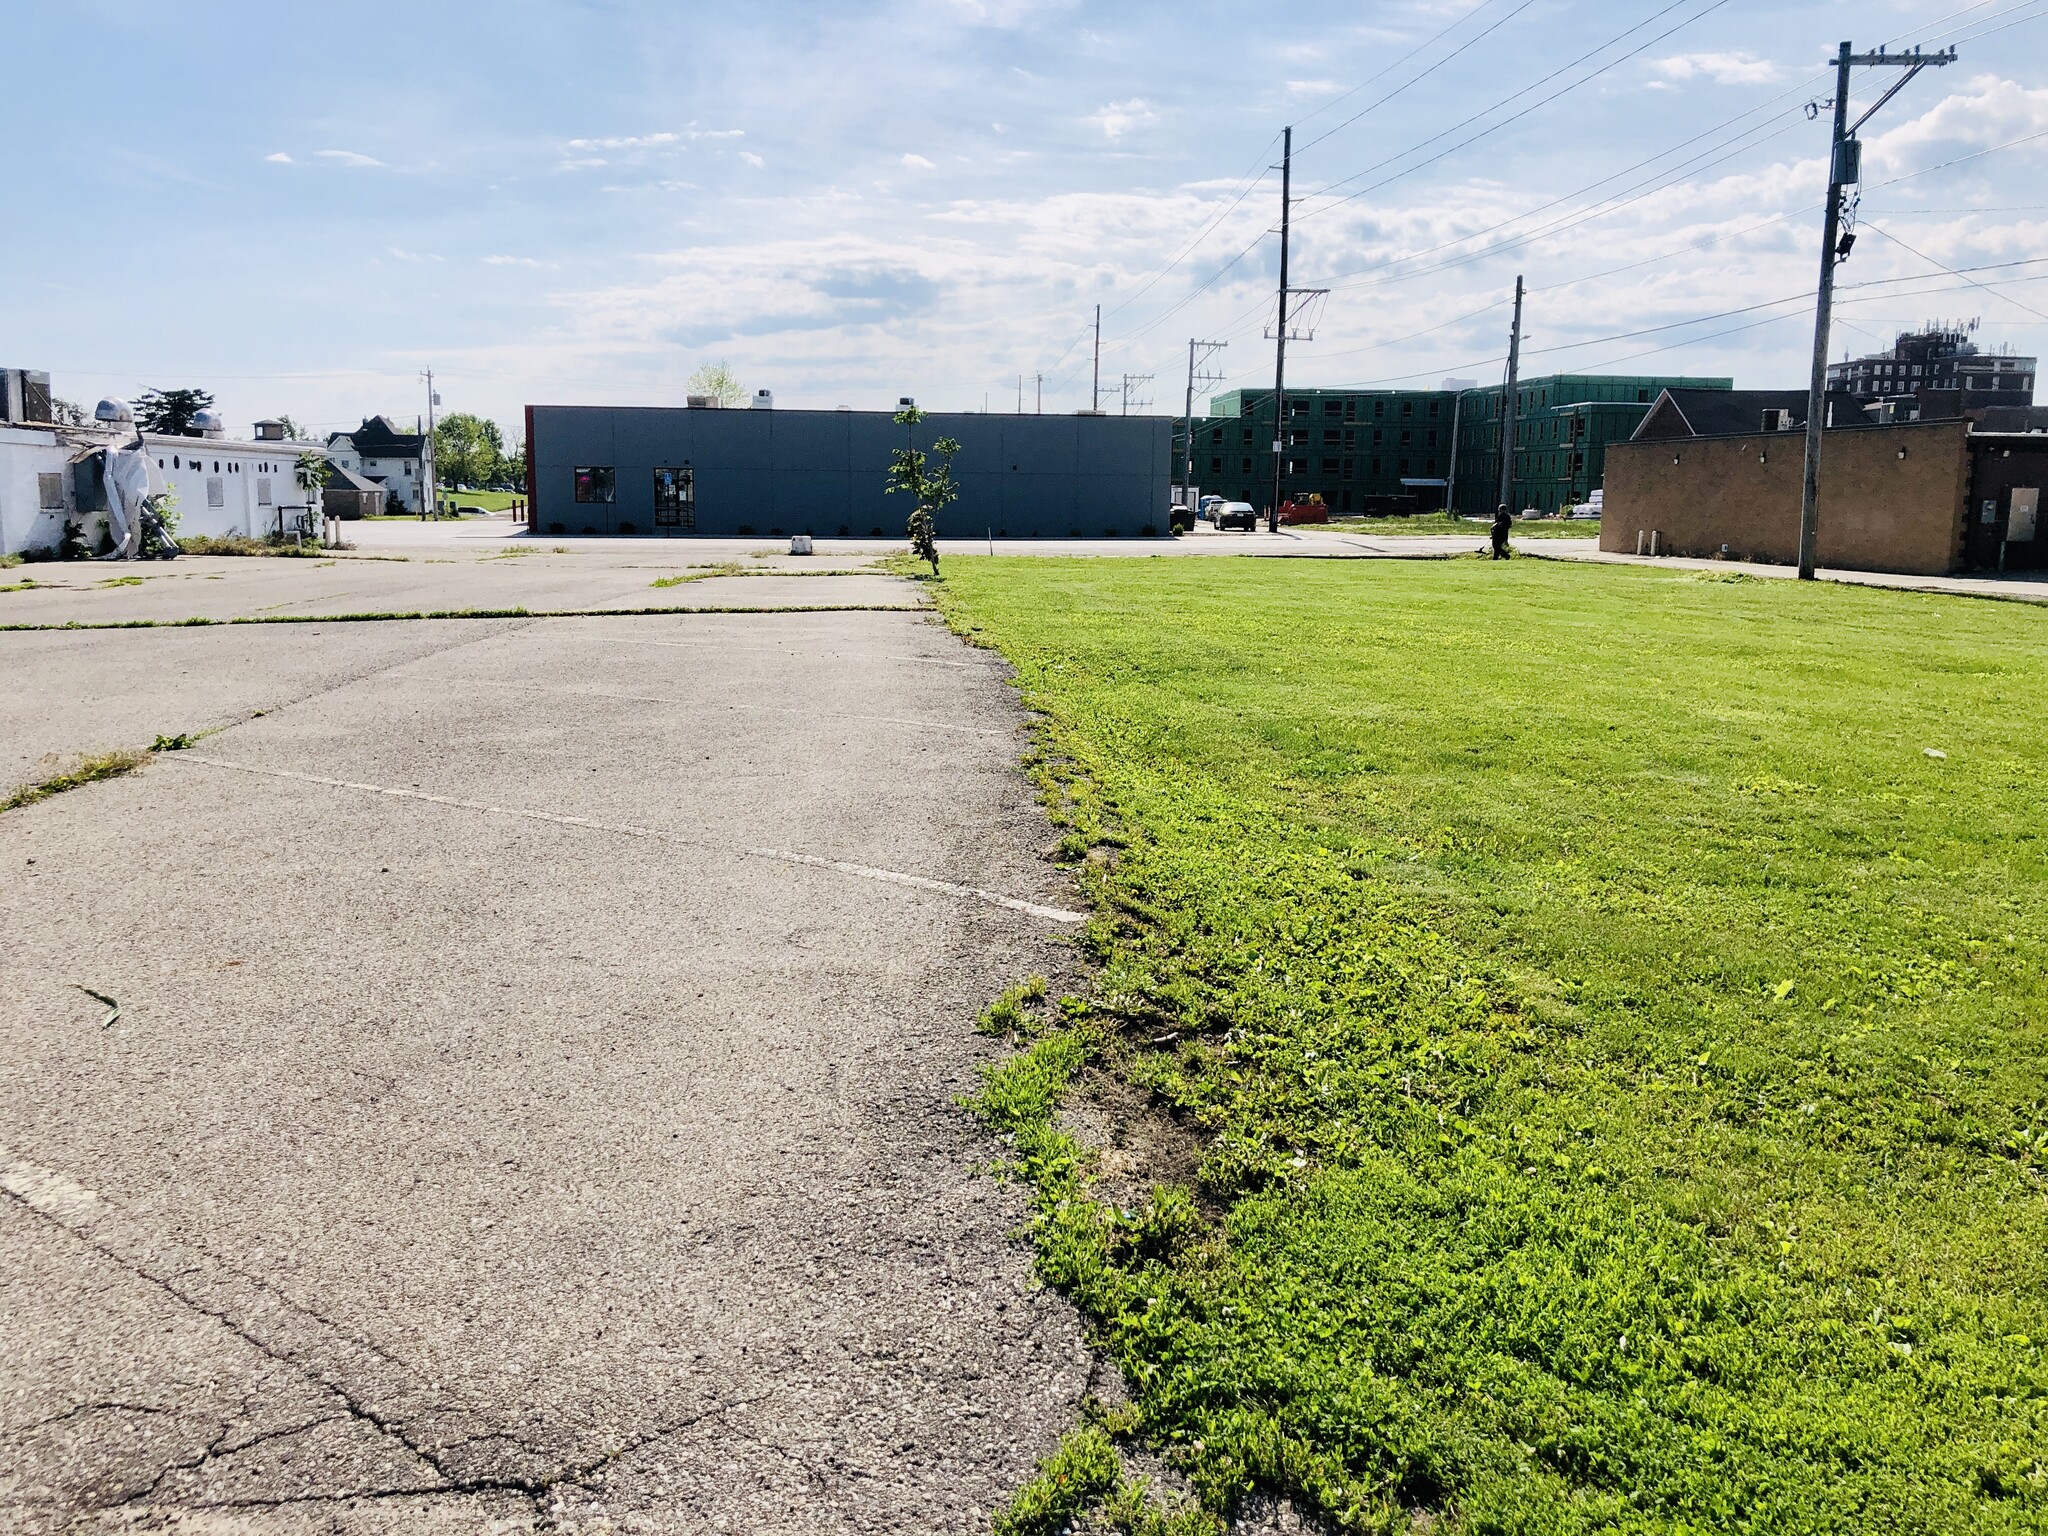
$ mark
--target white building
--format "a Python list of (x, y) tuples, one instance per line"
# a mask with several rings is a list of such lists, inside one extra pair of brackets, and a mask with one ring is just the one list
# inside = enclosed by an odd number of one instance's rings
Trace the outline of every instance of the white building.
[[(296, 483), (298, 454), (323, 451), (314, 443), (144, 434), (143, 445), (157, 460), (163, 480), (177, 497), (175, 511), (179, 536), (242, 534), (258, 538), (292, 524), (300, 512), (318, 503), (319, 489), (308, 493)], [(132, 428), (75, 427), (33, 422), (0, 422), (0, 554), (58, 547), (67, 521), (78, 520), (88, 547), (98, 548), (106, 522), (106, 503), (99, 457), (107, 447), (133, 444)]]
[(425, 434), (400, 432), (384, 415), (368, 418), (353, 432), (331, 434), (325, 447), (329, 458), (340, 467), (384, 489), (388, 513), (419, 512), (425, 483)]

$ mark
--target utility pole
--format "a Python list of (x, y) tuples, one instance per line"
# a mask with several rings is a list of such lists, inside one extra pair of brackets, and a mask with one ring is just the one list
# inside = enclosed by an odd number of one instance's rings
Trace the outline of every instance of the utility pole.
[(1444, 512), (1453, 518), (1457, 516), (1455, 501), (1457, 481), (1459, 444), (1464, 390), (1460, 389), (1454, 397), (1454, 417), (1451, 433), (1445, 496)]
[(1021, 416), (1022, 412), (1022, 389), (1024, 376), (1020, 374), (1017, 381), (1017, 398), (1016, 413)]
[[(1799, 543), (1798, 579), (1815, 580), (1820, 464), (1825, 424), (1826, 376), (1835, 269), (1849, 254), (1856, 236), (1842, 231), (1844, 190), (1860, 183), (1860, 147), (1856, 133), (1925, 67), (1943, 67), (1957, 59), (1954, 47), (1934, 55), (1877, 53), (1856, 55), (1851, 42), (1844, 40), (1838, 50), (1829, 179), (1808, 404)], [(1856, 67), (1901, 67), (1907, 72), (1851, 126), (1847, 118), (1852, 72)], [(1817, 116), (1821, 103), (1810, 103), (1809, 117)]]
[[(1133, 387), (1151, 383), (1155, 376), (1126, 373), (1122, 376), (1121, 389), (1121, 414), (1128, 416), (1133, 402)], [(1140, 399), (1136, 401), (1141, 411), (1151, 404), (1150, 399)]]
[(1042, 396), (1043, 374), (1041, 372), (1034, 375), (1036, 390), (1036, 414), (1043, 414)]
[(1095, 308), (1094, 333), (1094, 368), (1091, 398), (1091, 412), (1100, 413), (1100, 363), (1101, 341), (1101, 308), (1099, 302)]
[(431, 507), (432, 515), (438, 518), (438, 492), (434, 448), (435, 420), (434, 411), (441, 401), (433, 386), (433, 370), (427, 367), (422, 374), (427, 390), (427, 426), (423, 448), (423, 465), (425, 484), (423, 511)]
[(1511, 517), (1514, 513), (1514, 481), (1515, 439), (1519, 378), (1519, 360), (1523, 329), (1524, 279), (1518, 274), (1516, 286), (1513, 319), (1501, 419), (1501, 453), (1499, 488), (1499, 505), (1507, 507)]
[[(1181, 489), (1184, 498), (1193, 494), (1194, 450), (1192, 407), (1198, 378), (1197, 371), (1198, 366), (1227, 346), (1227, 342), (1206, 342), (1191, 338), (1190, 344), (1184, 424), (1184, 473)], [(1204, 373), (1200, 376), (1204, 381), (1221, 382), (1221, 375)]]
[(1291, 213), (1291, 150), (1292, 128), (1284, 128), (1282, 174), (1282, 206), (1278, 304), (1276, 338), (1275, 426), (1273, 488), (1268, 514), (1268, 532), (1277, 532), (1286, 459), (1287, 422), (1285, 388), (1285, 361), (1288, 330), (1289, 256)]

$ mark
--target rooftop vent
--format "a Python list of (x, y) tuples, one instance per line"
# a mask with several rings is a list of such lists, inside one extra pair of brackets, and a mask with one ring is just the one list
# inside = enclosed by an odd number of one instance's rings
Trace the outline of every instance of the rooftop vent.
[(53, 422), (49, 373), (20, 369), (0, 369), (0, 421), (43, 424)]
[(194, 433), (205, 438), (220, 439), (225, 437), (225, 423), (220, 413), (212, 410), (201, 410), (194, 413), (191, 419), (191, 427)]
[(94, 417), (97, 422), (109, 424), (132, 424), (134, 420), (133, 409), (127, 401), (112, 397), (102, 399), (95, 408)]
[(756, 391), (751, 402), (751, 408), (756, 409), (772, 409), (774, 405), (774, 399), (772, 391), (764, 388)]

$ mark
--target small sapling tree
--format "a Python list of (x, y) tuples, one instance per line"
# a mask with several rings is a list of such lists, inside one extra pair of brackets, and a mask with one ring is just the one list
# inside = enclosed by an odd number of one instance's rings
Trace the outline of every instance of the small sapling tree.
[[(959, 498), (959, 490), (951, 471), (952, 458), (961, 450), (958, 441), (942, 437), (932, 444), (931, 457), (914, 447), (914, 430), (926, 414), (912, 405), (895, 414), (895, 423), (906, 426), (906, 448), (892, 452), (888, 491), (909, 494), (914, 500), (907, 530), (914, 556), (928, 562), (935, 577), (939, 572), (939, 557), (936, 545), (936, 515)], [(938, 466), (931, 469), (932, 457)]]

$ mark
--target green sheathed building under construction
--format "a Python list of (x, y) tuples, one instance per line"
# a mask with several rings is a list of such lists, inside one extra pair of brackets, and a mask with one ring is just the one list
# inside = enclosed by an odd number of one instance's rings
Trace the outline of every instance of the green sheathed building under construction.
[[(1303, 500), (1318, 493), (1336, 516), (1452, 508), (1464, 516), (1491, 516), (1499, 497), (1502, 385), (1461, 390), (1288, 390), (1282, 499)], [(1663, 388), (1733, 389), (1732, 378), (1558, 375), (1521, 381), (1516, 398), (1514, 509), (1555, 513), (1585, 502), (1602, 483), (1606, 445), (1629, 438)], [(1210, 415), (1194, 419), (1193, 491), (1267, 508), (1273, 499), (1275, 424), (1272, 391), (1237, 390), (1213, 398)], [(1185, 428), (1177, 422), (1172, 463), (1178, 483), (1186, 460)]]

